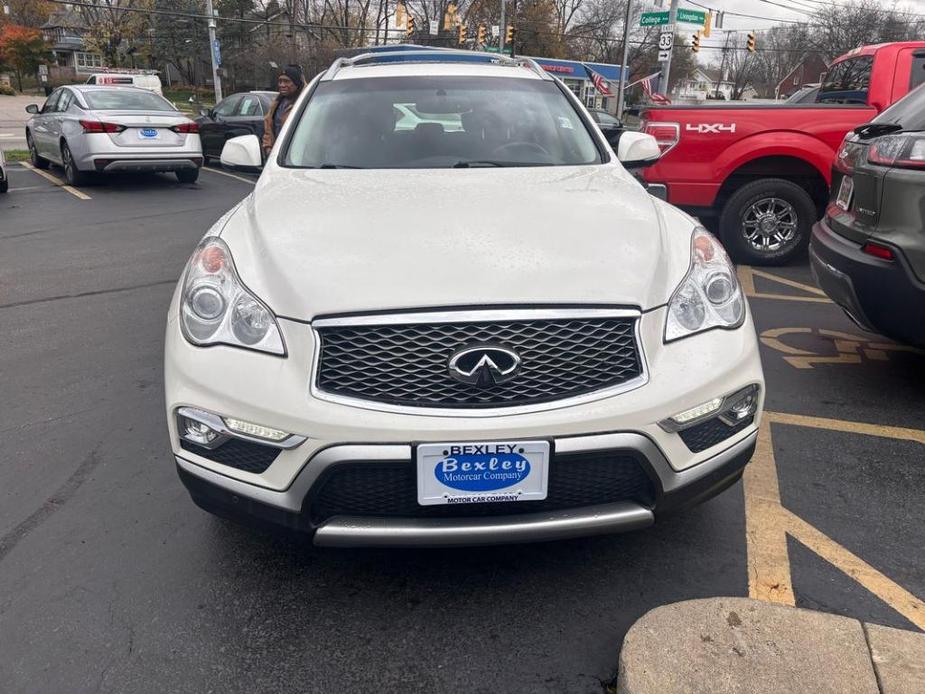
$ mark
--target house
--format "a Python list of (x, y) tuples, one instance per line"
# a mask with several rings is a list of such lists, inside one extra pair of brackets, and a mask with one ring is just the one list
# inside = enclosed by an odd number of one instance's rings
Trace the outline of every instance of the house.
[(734, 83), (728, 79), (728, 75), (721, 76), (719, 69), (701, 67), (697, 67), (689, 77), (679, 82), (672, 91), (671, 96), (674, 100), (687, 100), (704, 101), (710, 98), (716, 98), (717, 92), (722, 100), (730, 100), (734, 89)]
[(71, 81), (84, 81), (85, 76), (106, 65), (102, 55), (86, 49), (83, 40), (86, 29), (78, 12), (71, 8), (54, 9), (46, 23), (40, 27), (45, 39), (51, 46), (54, 64), (50, 71), (50, 81), (54, 84)]
[(787, 98), (807, 84), (820, 82), (823, 74), (827, 71), (828, 67), (825, 61), (816, 53), (805, 54), (801, 61), (775, 86), (775, 97), (781, 99)]

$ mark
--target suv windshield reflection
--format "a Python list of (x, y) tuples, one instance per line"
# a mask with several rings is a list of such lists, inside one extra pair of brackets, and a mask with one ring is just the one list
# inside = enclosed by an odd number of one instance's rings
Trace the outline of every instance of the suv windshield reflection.
[(348, 79), (319, 83), (294, 131), (284, 158), (284, 165), (303, 168), (464, 168), (482, 166), (557, 166), (601, 163), (600, 155), (592, 137), (571, 103), (553, 82), (517, 78), (427, 77)]

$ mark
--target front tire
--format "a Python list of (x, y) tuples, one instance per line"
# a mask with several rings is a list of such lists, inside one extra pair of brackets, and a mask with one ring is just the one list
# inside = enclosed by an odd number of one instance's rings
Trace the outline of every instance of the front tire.
[(720, 236), (726, 248), (737, 262), (752, 265), (783, 265), (806, 253), (810, 238), (812, 225), (817, 219), (816, 206), (808, 192), (789, 180), (774, 178), (756, 180), (741, 187), (729, 198), (722, 211), (719, 222)]
[(32, 135), (30, 132), (27, 136), (27, 145), (29, 150), (31, 163), (36, 169), (47, 170), (50, 164), (48, 160), (40, 156), (37, 151)]
[(180, 169), (175, 172), (177, 178), (180, 183), (194, 183), (198, 180), (199, 174), (199, 168), (195, 168), (193, 169)]
[(76, 186), (83, 185), (87, 180), (87, 175), (78, 169), (71, 152), (66, 142), (61, 145), (63, 167), (66, 181), (70, 186)]
[(9, 186), (7, 178), (2, 180), (0, 180), (0, 194), (7, 193), (8, 191)]

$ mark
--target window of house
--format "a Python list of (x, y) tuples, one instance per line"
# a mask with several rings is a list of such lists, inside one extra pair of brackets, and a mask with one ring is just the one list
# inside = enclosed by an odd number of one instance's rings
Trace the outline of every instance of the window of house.
[(103, 66), (103, 60), (101, 55), (99, 54), (83, 52), (77, 52), (75, 55), (76, 66), (78, 70), (84, 70), (104, 67)]

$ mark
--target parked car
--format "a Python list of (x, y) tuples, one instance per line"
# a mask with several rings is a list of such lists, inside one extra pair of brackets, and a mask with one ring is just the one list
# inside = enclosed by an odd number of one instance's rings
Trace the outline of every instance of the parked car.
[(598, 125), (608, 142), (615, 148), (619, 146), (619, 141), (624, 131), (624, 126), (622, 122), (613, 115), (606, 111), (601, 109), (588, 109), (589, 113)]
[(907, 343), (925, 346), (925, 171), (925, 89), (921, 86), (865, 125), (857, 128), (845, 138), (834, 164), (832, 175), (833, 194), (824, 219), (814, 226), (810, 250), (811, 266), (818, 285), (861, 327)]
[(197, 180), (203, 159), (197, 124), (178, 111), (174, 105), (154, 93), (134, 87), (106, 87), (83, 85), (72, 85), (55, 89), (41, 108), (32, 103), (25, 108), (32, 116), (26, 124), (26, 137), (32, 163), (36, 168), (45, 169), (52, 163), (62, 166), (68, 184), (81, 185), (91, 173), (174, 172), (180, 182), (191, 183)]
[[(649, 195), (624, 167), (655, 161), (659, 149), (651, 136), (627, 131), (615, 154), (574, 94), (533, 61), (465, 51), (436, 51), (425, 61), (415, 50), (340, 59), (302, 91), (250, 197), (207, 232), (183, 272), (167, 315), (165, 377), (169, 438), (181, 478), (197, 504), (216, 513), (277, 523), (312, 533), (319, 545), (455, 545), (551, 539), (642, 528), (667, 513), (715, 495), (738, 479), (754, 448), (764, 387), (756, 335), (734, 268), (718, 241), (688, 216)], [(222, 165), (252, 170), (261, 166), (260, 142), (252, 135), (228, 140)], [(462, 130), (424, 121), (411, 130), (396, 129), (395, 105), (411, 103), (417, 113), (440, 114)]]
[(643, 131), (656, 136), (664, 153), (660, 161), (644, 173), (646, 181), (667, 185), (669, 201), (697, 215), (717, 230), (724, 244), (739, 262), (761, 265), (785, 263), (805, 253), (813, 223), (822, 216), (829, 194), (831, 164), (844, 135), (896, 102), (925, 79), (925, 41), (863, 46), (833, 61), (825, 75), (814, 103), (726, 104), (717, 105), (648, 107), (643, 113)]
[(0, 150), (0, 193), (4, 193), (8, 192), (9, 185), (6, 170), (6, 166), (4, 156), (2, 150)]
[(815, 103), (822, 83), (810, 83), (803, 86), (785, 100), (785, 103), (794, 104)]
[(219, 158), (225, 143), (230, 138), (247, 134), (254, 134), (262, 139), (264, 127), (264, 118), (277, 94), (269, 91), (254, 91), (233, 94), (223, 99), (213, 109), (203, 109), (195, 120), (199, 128), (200, 137), (206, 162)]
[(149, 70), (107, 70), (94, 73), (88, 77), (86, 84), (104, 86), (133, 86), (152, 91), (162, 96), (162, 85), (158, 72)]

